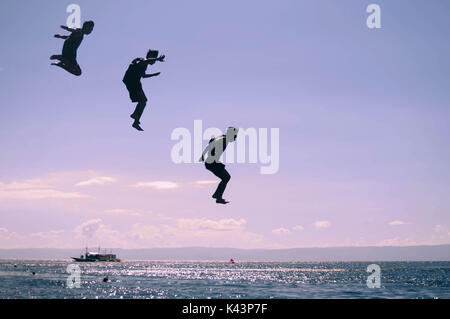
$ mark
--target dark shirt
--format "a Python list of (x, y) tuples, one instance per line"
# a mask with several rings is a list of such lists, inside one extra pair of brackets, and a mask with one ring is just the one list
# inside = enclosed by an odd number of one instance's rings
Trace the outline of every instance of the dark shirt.
[[(221, 151), (220, 155), (218, 154), (220, 159), (221, 154), (225, 151), (225, 150), (228, 144), (227, 145), (226, 139), (226, 135), (221, 135), (210, 140), (209, 143), (209, 144), (214, 143), (217, 145), (216, 143), (220, 143), (220, 140), (222, 140), (222, 149), (218, 151)], [(214, 157), (216, 156), (216, 147), (215, 147), (210, 151), (210, 155)], [(218, 158), (217, 159), (218, 161)]]
[(222, 135), (214, 138), (210, 140), (208, 146), (207, 145), (208, 152), (205, 148), (205, 150), (208, 154), (208, 156), (205, 162), (206, 167), (207, 166), (215, 166), (219, 165), (223, 166), (224, 165), (220, 162), (220, 158), (225, 150), (228, 144), (226, 140), (226, 135)]
[(72, 59), (76, 59), (77, 51), (84, 37), (84, 35), (81, 29), (76, 29), (76, 30), (72, 32), (69, 36), (64, 42), (62, 53), (62, 55), (68, 57)]
[(141, 78), (145, 75), (148, 64), (146, 62), (145, 63), (143, 58), (139, 58), (134, 60), (133, 61), (129, 66), (124, 76), (123, 81), (126, 85), (130, 85), (137, 84), (139, 83)]

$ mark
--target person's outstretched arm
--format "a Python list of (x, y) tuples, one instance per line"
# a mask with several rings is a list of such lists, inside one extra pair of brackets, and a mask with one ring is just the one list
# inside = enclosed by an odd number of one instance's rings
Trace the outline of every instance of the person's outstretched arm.
[(143, 77), (143, 78), (147, 78), (156, 76), (160, 75), (160, 72), (156, 72), (158, 73), (149, 74), (145, 74)]
[(53, 36), (56, 38), (64, 39), (68, 39), (70, 37), (66, 35), (56, 34)]
[(61, 25), (60, 27), (65, 30), (71, 32), (77, 31), (76, 30), (76, 28), (71, 28), (64, 25)]
[(149, 63), (153, 61), (157, 61), (164, 62), (165, 56), (166, 55), (161, 55), (160, 57), (156, 58), (147, 58), (143, 60), (148, 63)]

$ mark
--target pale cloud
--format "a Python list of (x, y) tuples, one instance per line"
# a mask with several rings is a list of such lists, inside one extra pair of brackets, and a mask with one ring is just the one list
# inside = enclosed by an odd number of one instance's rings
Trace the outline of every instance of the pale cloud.
[(6, 228), (2, 227), (0, 227), (0, 248), (8, 249), (15, 248), (23, 248), (28, 247), (32, 246), (28, 243), (24, 242), (25, 236), (23, 236), (16, 232), (11, 231)]
[(210, 219), (203, 218), (201, 219), (179, 219), (177, 223), (178, 227), (183, 229), (196, 230), (209, 230), (222, 231), (239, 230), (243, 230), (246, 223), (247, 222), (243, 219), (236, 220), (231, 218), (229, 219), (212, 220)]
[(59, 238), (62, 233), (64, 233), (64, 230), (50, 230), (52, 231), (45, 232), (41, 232), (33, 233), (29, 236), (34, 237), (35, 237), (43, 239), (50, 239)]
[(156, 181), (152, 182), (140, 182), (135, 185), (135, 187), (140, 188), (154, 188), (160, 190), (164, 190), (177, 188), (180, 186), (177, 183), (169, 181)]
[(249, 232), (245, 229), (246, 220), (242, 219), (226, 218), (216, 220), (205, 218), (184, 218), (173, 220), (174, 224), (164, 224), (159, 226), (151, 225), (144, 225), (138, 224), (134, 226), (132, 234), (135, 237), (144, 238), (148, 237), (156, 239), (163, 239), (163, 246), (187, 246), (191, 245), (216, 246), (223, 246), (244, 247), (251, 245), (255, 245), (261, 242), (263, 238), (262, 235)]
[(196, 218), (190, 219), (185, 218), (176, 220), (175, 225), (162, 225), (161, 232), (169, 241), (172, 237), (175, 242), (182, 243), (182, 246), (191, 245), (215, 246), (246, 247), (257, 245), (262, 242), (263, 236), (259, 234), (248, 232), (245, 227), (247, 222), (243, 219), (225, 218), (216, 220), (205, 218)]
[(288, 234), (291, 232), (289, 229), (281, 227), (281, 228), (274, 229), (273, 228), (272, 233), (279, 235)]
[(98, 218), (89, 220), (76, 227), (73, 231), (76, 235), (77, 238), (82, 238), (89, 241), (91, 243), (96, 243), (104, 245), (119, 247), (125, 244), (121, 235), (118, 231), (111, 229), (109, 226), (105, 225), (101, 219)]
[(97, 177), (89, 179), (84, 181), (79, 182), (74, 186), (85, 186), (98, 185), (102, 185), (114, 183), (118, 180), (114, 179), (116, 178), (104, 176), (102, 177)]
[(110, 210), (105, 210), (100, 213), (102, 213), (116, 215), (122, 215), (137, 216), (141, 216), (142, 214), (136, 211), (128, 209), (108, 209)]
[(443, 234), (450, 235), (450, 231), (441, 225), (439, 224), (437, 224), (433, 229), (434, 233), (439, 233)]
[(228, 246), (245, 248), (249, 245), (256, 245), (262, 241), (263, 236), (258, 234), (245, 231), (246, 220), (242, 219), (225, 218), (216, 220), (204, 218), (200, 218), (186, 219), (188, 218), (166, 220), (165, 224), (156, 224), (134, 223), (128, 230), (119, 232), (104, 224), (101, 219), (97, 218), (86, 221), (72, 230), (76, 233), (76, 238), (83, 238), (91, 245), (98, 243), (105, 247), (139, 248), (160, 247), (207, 246)]
[(5, 228), (0, 228), (0, 247), (8, 249), (15, 248), (25, 248), (60, 247), (65, 245), (65, 241), (61, 240), (61, 236), (64, 232), (64, 230), (53, 230), (41, 232), (36, 232), (29, 234), (21, 234), (14, 232), (10, 231)]
[(83, 223), (75, 228), (74, 231), (78, 236), (91, 237), (94, 235), (96, 231), (100, 228), (102, 221), (102, 220), (98, 218), (96, 219), (92, 219)]
[(44, 199), (74, 199), (87, 198), (90, 196), (75, 192), (65, 192), (52, 189), (30, 189), (28, 190), (12, 190), (6, 191), (0, 190), (0, 198), (7, 199), (23, 199), (27, 200)]
[(435, 244), (449, 244), (450, 242), (450, 230), (447, 228), (439, 224), (438, 224), (433, 228), (432, 241)]
[(76, 180), (84, 179), (88, 179), (94, 175), (99, 175), (94, 171), (89, 170), (85, 171), (68, 171), (54, 172), (40, 178), (28, 179), (24, 181), (20, 182), (15, 181), (11, 183), (7, 184), (2, 184), (0, 181), (0, 185), (7, 185), (11, 190), (13, 187), (18, 188), (48, 188), (55, 187), (55, 185), (63, 183), (72, 185)]
[(21, 238), (22, 236), (15, 232), (12, 232), (7, 229), (8, 228), (0, 227), (0, 239), (5, 240), (16, 240)]
[(26, 200), (47, 199), (71, 199), (88, 198), (89, 196), (78, 192), (64, 191), (56, 189), (55, 183), (61, 182), (62, 177), (57, 174), (52, 174), (51, 176), (40, 179), (30, 179), (23, 181), (14, 181), (10, 183), (4, 183), (0, 182), (0, 199), (22, 199)]
[(159, 227), (152, 225), (143, 225), (139, 223), (132, 225), (132, 228), (128, 235), (132, 238), (135, 239), (142, 240), (146, 240), (161, 239), (162, 237), (161, 231)]
[(399, 220), (395, 220), (388, 223), (391, 226), (398, 226), (407, 224), (406, 222)]
[(216, 184), (219, 182), (216, 180), (198, 180), (200, 181), (195, 181), (195, 184), (201, 185)]
[(315, 227), (318, 228), (327, 228), (331, 227), (331, 222), (329, 221), (316, 221), (314, 224)]
[(28, 189), (45, 188), (51, 188), (51, 187), (47, 182), (47, 181), (39, 179), (31, 179), (21, 182), (13, 182), (6, 184), (0, 182), (0, 190), (24, 190)]
[(305, 228), (304, 227), (300, 225), (297, 225), (293, 227), (293, 230), (300, 231), (301, 231)]

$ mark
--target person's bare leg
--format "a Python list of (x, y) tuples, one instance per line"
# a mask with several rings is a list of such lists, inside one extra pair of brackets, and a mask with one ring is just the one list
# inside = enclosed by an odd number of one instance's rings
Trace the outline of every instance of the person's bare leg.
[(63, 56), (61, 55), (52, 55), (50, 58), (50, 60), (58, 60), (62, 61), (63, 60)]
[(77, 76), (80, 76), (82, 73), (80, 66), (77, 64), (72, 66), (72, 71), (71, 73)]
[(57, 66), (62, 68), (66, 70), (66, 67), (64, 63), (60, 61), (61, 62), (52, 62), (51, 65)]
[(59, 66), (68, 72), (77, 76), (80, 76), (82, 72), (78, 64), (74, 66), (74, 65), (66, 63), (66, 62), (61, 61), (59, 62), (54, 62), (50, 64), (52, 65)]

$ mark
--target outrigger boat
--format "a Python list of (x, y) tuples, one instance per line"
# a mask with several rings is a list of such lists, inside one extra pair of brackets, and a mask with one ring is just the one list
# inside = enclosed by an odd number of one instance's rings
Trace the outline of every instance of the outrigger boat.
[(98, 248), (98, 252), (88, 252), (88, 248), (86, 246), (85, 256), (81, 255), (79, 258), (75, 257), (70, 257), (75, 260), (73, 261), (80, 262), (120, 262), (121, 260), (117, 258), (115, 254), (110, 253), (110, 254), (106, 253), (106, 249), (103, 254), (100, 251), (100, 247)]

